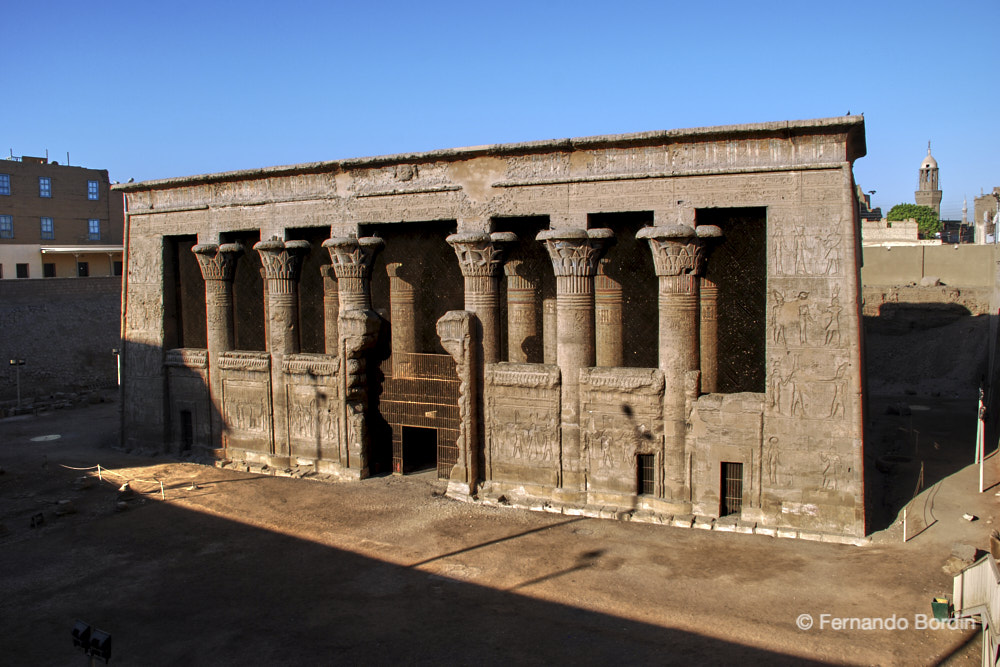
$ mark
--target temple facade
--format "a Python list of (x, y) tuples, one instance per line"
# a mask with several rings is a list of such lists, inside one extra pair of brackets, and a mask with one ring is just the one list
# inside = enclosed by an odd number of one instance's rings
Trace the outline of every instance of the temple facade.
[(199, 453), (258, 469), (323, 474), (349, 479), (434, 468), (457, 499), (707, 528), (852, 542), (866, 535), (863, 432), (864, 414), (859, 268), (860, 242), (852, 164), (866, 153), (863, 118), (844, 117), (476, 147), (196, 176), (115, 186), (127, 197), (122, 438), (127, 447)]

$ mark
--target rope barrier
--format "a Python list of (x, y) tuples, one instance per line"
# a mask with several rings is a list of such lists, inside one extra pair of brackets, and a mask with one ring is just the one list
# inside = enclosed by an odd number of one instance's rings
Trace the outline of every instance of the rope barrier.
[[(109, 474), (114, 475), (126, 480), (126, 483), (138, 482), (145, 483), (158, 484), (160, 488), (161, 499), (165, 501), (165, 494), (163, 482), (159, 480), (145, 480), (136, 478), (132, 478), (112, 470), (106, 468), (102, 468), (100, 464), (84, 468), (71, 467), (60, 464), (60, 467), (71, 470), (84, 471), (96, 469), (100, 480), (103, 481), (103, 474)], [(136, 492), (142, 493), (140, 490)]]

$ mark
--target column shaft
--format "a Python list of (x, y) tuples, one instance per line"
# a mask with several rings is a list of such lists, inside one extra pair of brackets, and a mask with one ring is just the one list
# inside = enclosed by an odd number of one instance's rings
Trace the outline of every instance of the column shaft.
[(391, 333), (392, 365), (394, 376), (401, 377), (405, 372), (407, 356), (417, 350), (416, 340), (415, 278), (409, 274), (401, 263), (390, 263), (388, 265)]
[(701, 388), (704, 393), (715, 393), (718, 389), (718, 287), (711, 281), (702, 277), (700, 288), (700, 316), (699, 320), (700, 338), (700, 350)]
[(325, 353), (331, 355), (338, 355), (338, 320), (340, 305), (338, 293), (338, 285), (334, 271), (330, 265), (322, 265), (321, 271), (323, 278), (324, 329)]
[(523, 275), (524, 263), (520, 260), (510, 260), (505, 265), (504, 269), (507, 276), (508, 361), (515, 363), (537, 363), (539, 359), (538, 351), (540, 340), (538, 322), (538, 298), (537, 281)]
[(613, 236), (609, 229), (583, 230), (544, 230), (536, 238), (546, 244), (556, 277), (556, 354), (561, 373), (561, 403), (560, 492), (572, 501), (582, 501), (587, 488), (586, 462), (581, 449), (579, 382), (580, 369), (595, 365), (594, 278), (598, 261), (608, 242)]
[(283, 362), (284, 355), (299, 353), (300, 349), (298, 306), (298, 284), (303, 256), (309, 251), (310, 243), (303, 241), (273, 239), (253, 245), (261, 257), (265, 279), (268, 351), (271, 355), (271, 388), (273, 420), (274, 466), (289, 465), (291, 454), (288, 436), (288, 410)]
[(212, 447), (218, 449), (225, 447), (221, 376), (218, 366), (219, 354), (234, 349), (235, 341), (233, 283), (237, 261), (244, 248), (238, 244), (226, 244), (219, 246), (212, 244), (200, 244), (191, 249), (198, 260), (205, 283), (206, 315), (206, 341), (209, 360), (208, 386), (212, 407), (210, 421)]
[(558, 363), (557, 352), (558, 354), (557, 335), (557, 313), (556, 298), (552, 297), (548, 297), (542, 299), (543, 317), (543, 363), (554, 365)]
[(621, 284), (606, 272), (608, 259), (604, 258), (600, 261), (595, 279), (595, 314), (596, 366), (619, 367), (623, 365), (623, 296)]

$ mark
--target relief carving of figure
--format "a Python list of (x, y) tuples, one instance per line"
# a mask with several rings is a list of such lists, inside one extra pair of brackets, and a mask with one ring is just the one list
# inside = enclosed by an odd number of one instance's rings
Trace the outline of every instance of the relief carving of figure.
[(824, 270), (824, 274), (829, 275), (837, 275), (840, 271), (840, 237), (834, 232), (832, 232), (820, 240), (824, 250), (824, 255), (823, 259), (827, 262)]
[(824, 344), (839, 346), (841, 341), (840, 332), (840, 316), (842, 309), (839, 303), (839, 298), (836, 291), (831, 300), (830, 306), (825, 310), (827, 320), (825, 327), (825, 339)]
[(806, 263), (806, 258), (807, 242), (804, 231), (803, 226), (796, 226), (793, 231), (794, 274), (798, 275), (803, 274), (807, 274)]
[(838, 479), (840, 475), (841, 461), (839, 455), (832, 453), (821, 453), (820, 458), (824, 465), (822, 473), (822, 488), (827, 489), (838, 490)]
[(777, 486), (778, 482), (778, 472), (780, 465), (780, 456), (778, 446), (778, 438), (772, 435), (768, 440), (767, 448), (765, 452), (765, 469), (769, 483), (773, 486)]
[(815, 321), (811, 313), (810, 306), (808, 302), (809, 292), (803, 291), (796, 296), (799, 303), (797, 310), (799, 334), (799, 344), (808, 345), (808, 326)]

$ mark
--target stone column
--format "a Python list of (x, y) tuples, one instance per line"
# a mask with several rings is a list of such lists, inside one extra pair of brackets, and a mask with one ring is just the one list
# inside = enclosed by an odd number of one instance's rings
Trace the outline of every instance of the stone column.
[(338, 324), (339, 308), (338, 287), (335, 273), (332, 265), (322, 265), (320, 269), (323, 279), (324, 327), (325, 353), (329, 355), (338, 355)]
[(341, 386), (339, 396), (342, 426), (340, 441), (341, 462), (349, 476), (364, 478), (369, 475), (368, 395), (366, 353), (376, 342), (381, 319), (371, 308), (370, 282), (372, 265), (377, 254), (384, 246), (384, 241), (376, 237), (336, 237), (324, 241), (323, 246), (328, 250), (338, 285), (339, 312), (338, 317), (338, 354), (340, 358), (339, 374)]
[(371, 310), (370, 286), (371, 268), (375, 257), (384, 246), (384, 241), (377, 237), (339, 237), (325, 240), (322, 246), (328, 249), (338, 284), (338, 294), (341, 318), (347, 310)]
[(718, 351), (717, 347), (718, 331), (718, 313), (717, 309), (718, 289), (715, 283), (702, 276), (700, 283), (700, 352), (701, 390), (705, 393), (715, 393), (718, 389)]
[(473, 332), (476, 315), (467, 311), (449, 311), (436, 323), (436, 329), (442, 345), (456, 362), (456, 371), (460, 382), (458, 403), (459, 413), (459, 434), (457, 440), (458, 456), (449, 478), (447, 496), (468, 501), (474, 496), (479, 479), (480, 454), (483, 449), (481, 434), (480, 386), (476, 379), (475, 369), (480, 366), (476, 357)]
[(370, 309), (349, 309), (341, 313), (339, 324), (340, 340), (338, 344), (341, 361), (339, 365), (340, 403), (342, 430), (340, 441), (340, 460), (347, 476), (359, 479), (367, 478), (370, 474), (369, 465), (370, 437), (368, 427), (368, 392), (366, 351), (375, 345), (381, 321), (378, 315)]
[(394, 377), (405, 377), (407, 356), (416, 351), (416, 339), (415, 284), (416, 280), (402, 263), (394, 262), (386, 266), (389, 279), (392, 367)]
[(290, 464), (287, 422), (287, 406), (283, 366), (282, 362), (285, 355), (298, 353), (300, 349), (298, 325), (298, 284), (303, 256), (309, 251), (310, 245), (307, 241), (285, 241), (276, 238), (270, 240), (258, 242), (253, 247), (261, 257), (265, 279), (266, 299), (267, 348), (271, 355), (271, 385), (273, 412), (274, 466), (286, 466)]
[(467, 232), (449, 235), (446, 240), (455, 250), (464, 279), (465, 289), (465, 310), (475, 314), (480, 323), (482, 340), (482, 363), (496, 363), (499, 359), (500, 338), (499, 319), (499, 286), (498, 277), (502, 268), (504, 244), (516, 242), (516, 236), (509, 232)]
[(206, 334), (209, 363), (209, 391), (212, 403), (211, 426), (212, 447), (217, 449), (225, 447), (223, 436), (224, 431), (221, 373), (218, 366), (218, 360), (220, 353), (234, 349), (235, 343), (233, 300), (233, 282), (238, 259), (244, 250), (241, 244), (197, 244), (192, 249), (198, 261), (205, 283), (206, 319)]
[(579, 402), (579, 369), (595, 366), (594, 284), (598, 261), (613, 235), (610, 229), (560, 229), (541, 231), (535, 238), (544, 243), (549, 253), (556, 278), (557, 340), (557, 358), (561, 373), (561, 406), (560, 487), (567, 500), (583, 501), (586, 485), (581, 448)]
[(596, 366), (619, 367), (623, 365), (623, 294), (621, 284), (607, 273), (609, 259), (603, 257), (598, 265), (595, 283)]
[(650, 247), (659, 284), (659, 367), (665, 378), (664, 408), (665, 446), (661, 459), (662, 476), (658, 491), (661, 497), (685, 503), (690, 500), (686, 471), (686, 448), (685, 377), (688, 372), (699, 370), (699, 274), (703, 268), (702, 239), (721, 235), (719, 228), (705, 225), (695, 228), (681, 224), (643, 228), (636, 234), (637, 239), (646, 239)]
[(557, 305), (556, 298), (550, 297), (543, 297), (542, 301), (543, 353), (543, 363), (553, 365), (557, 364)]
[(526, 270), (527, 266), (520, 258), (506, 261), (504, 268), (507, 279), (508, 361), (514, 363), (537, 363), (541, 349), (541, 333), (538, 320), (538, 278), (528, 276)]

